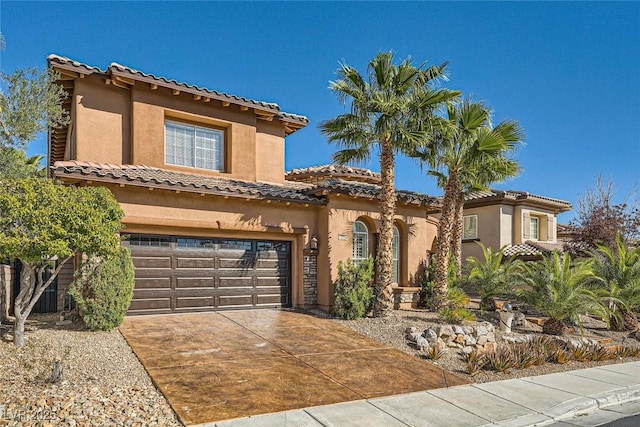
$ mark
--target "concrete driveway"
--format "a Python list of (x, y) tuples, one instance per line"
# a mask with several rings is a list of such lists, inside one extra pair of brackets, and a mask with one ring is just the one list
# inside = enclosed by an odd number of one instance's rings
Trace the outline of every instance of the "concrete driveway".
[(189, 425), (308, 407), (446, 387), (466, 383), (463, 379), (441, 370), (426, 362), (356, 333), (329, 320), (291, 311), (263, 309), (189, 314), (127, 317), (120, 330), (149, 373), (153, 381), (165, 396), (183, 423)]

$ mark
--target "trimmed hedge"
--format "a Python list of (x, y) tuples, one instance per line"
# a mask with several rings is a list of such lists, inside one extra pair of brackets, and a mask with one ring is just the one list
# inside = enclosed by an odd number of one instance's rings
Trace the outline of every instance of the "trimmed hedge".
[(88, 328), (95, 331), (100, 330), (110, 330), (120, 325), (123, 321), (133, 296), (134, 282), (134, 268), (129, 250), (122, 246), (116, 255), (109, 257), (97, 262), (93, 260), (84, 262), (69, 290), (77, 304), (79, 314)]

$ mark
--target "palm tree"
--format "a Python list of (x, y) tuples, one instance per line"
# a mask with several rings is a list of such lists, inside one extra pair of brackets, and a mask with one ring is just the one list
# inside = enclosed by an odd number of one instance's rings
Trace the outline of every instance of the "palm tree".
[(619, 234), (616, 239), (616, 245), (615, 250), (605, 245), (599, 245), (598, 250), (591, 253), (594, 260), (594, 271), (599, 280), (600, 288), (596, 290), (597, 295), (601, 298), (603, 303), (609, 310), (607, 322), (610, 328), (616, 330), (635, 330), (638, 326), (638, 320), (635, 312), (640, 306), (640, 248), (632, 249), (628, 248), (623, 238)]
[(446, 117), (439, 122), (438, 142), (423, 149), (418, 149), (414, 154), (420, 162), (428, 167), (428, 173), (436, 177), (439, 185), (444, 191), (436, 252), (436, 262), (434, 288), (435, 293), (434, 308), (437, 309), (445, 305), (448, 283), (447, 269), (453, 252), (458, 277), (461, 269), (462, 213), (465, 192), (480, 189), (486, 189), (488, 185), (515, 176), (519, 171), (519, 164), (509, 157), (524, 138), (523, 131), (517, 122), (509, 120), (503, 121), (493, 128), (491, 122), (491, 112), (485, 104), (467, 99), (458, 105), (448, 104)]
[(381, 222), (377, 247), (374, 315), (383, 315), (391, 306), (391, 291), (393, 223), (396, 205), (394, 178), (395, 154), (408, 154), (418, 146), (424, 146), (429, 143), (434, 110), (440, 107), (446, 102), (459, 96), (459, 92), (443, 89), (435, 89), (432, 83), (445, 78), (446, 63), (439, 66), (413, 66), (409, 58), (397, 65), (393, 63), (392, 52), (383, 52), (374, 57), (368, 65), (366, 77), (362, 75), (354, 68), (343, 63), (337, 73), (340, 78), (330, 83), (330, 88), (342, 103), (350, 102), (350, 111), (320, 124), (320, 128), (330, 142), (337, 143), (342, 149), (334, 154), (333, 161), (339, 164), (367, 161), (375, 148), (379, 156), (381, 176), (380, 195)]
[(469, 287), (481, 295), (481, 309), (495, 310), (495, 306), (490, 306), (491, 297), (496, 296), (509, 296), (515, 294), (514, 284), (520, 277), (519, 273), (523, 267), (521, 261), (517, 260), (512, 256), (505, 259), (503, 249), (496, 251), (491, 248), (486, 247), (481, 243), (477, 243), (481, 246), (482, 252), (482, 260), (472, 256), (468, 258), (467, 262), (470, 269), (468, 277)]
[(570, 254), (566, 252), (562, 257), (557, 251), (550, 256), (537, 263), (525, 263), (525, 281), (529, 288), (522, 291), (520, 297), (538, 311), (549, 317), (543, 326), (543, 333), (555, 335), (563, 335), (566, 329), (566, 321), (582, 326), (579, 315), (588, 313), (602, 316), (606, 311), (592, 288), (594, 277), (591, 260), (572, 261)]

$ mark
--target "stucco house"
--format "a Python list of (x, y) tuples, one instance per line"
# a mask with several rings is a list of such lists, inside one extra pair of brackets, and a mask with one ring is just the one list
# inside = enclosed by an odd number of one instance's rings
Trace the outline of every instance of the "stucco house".
[(466, 198), (463, 209), (463, 243), (462, 248), (463, 260), (470, 256), (482, 257), (481, 247), (476, 242), (480, 242), (485, 246), (496, 250), (505, 247), (505, 253), (508, 257), (513, 255), (526, 260), (536, 259), (555, 250), (562, 250), (563, 241), (558, 239), (557, 228), (558, 230), (557, 214), (571, 210), (571, 204), (566, 201), (519, 191), (488, 190), (470, 193)]
[[(148, 74), (113, 62), (105, 70), (56, 55), (48, 56), (49, 66), (62, 76), (58, 82), (70, 94), (65, 105), (72, 122), (65, 128), (51, 130), (49, 137), (49, 166), (53, 177), (69, 185), (106, 187), (112, 191), (124, 211), (125, 243), (131, 250), (136, 270), (134, 297), (129, 314), (146, 314), (263, 307), (317, 307), (328, 310), (332, 303), (332, 282), (336, 279), (337, 263), (352, 258), (357, 260), (374, 254), (379, 223), (378, 209), (379, 175), (363, 169), (327, 165), (285, 172), (284, 155), (286, 137), (308, 125), (307, 117), (283, 112), (277, 104), (252, 100)], [(437, 231), (437, 219), (430, 212), (438, 211), (439, 199), (422, 194), (399, 190), (394, 242), (394, 280), (397, 284), (398, 301), (408, 305), (415, 299), (415, 284), (429, 256)], [(60, 281), (58, 294), (63, 295), (66, 284)]]

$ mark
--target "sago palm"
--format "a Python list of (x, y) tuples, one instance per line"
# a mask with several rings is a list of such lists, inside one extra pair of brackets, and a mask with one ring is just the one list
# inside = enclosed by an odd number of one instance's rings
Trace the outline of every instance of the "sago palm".
[(452, 241), (455, 236), (455, 262), (458, 272), (461, 266), (462, 212), (465, 191), (484, 188), (492, 183), (502, 181), (517, 174), (519, 170), (518, 163), (509, 157), (525, 137), (519, 123), (510, 120), (504, 121), (493, 127), (491, 123), (491, 112), (485, 104), (467, 99), (458, 105), (449, 104), (447, 108), (447, 117), (438, 122), (437, 142), (414, 152), (414, 156), (428, 168), (428, 173), (436, 177), (439, 186), (444, 189), (438, 239), (436, 247), (436, 263), (434, 289), (436, 295), (434, 308), (438, 308), (445, 304), (448, 281), (446, 273), (452, 248)]
[(391, 294), (393, 221), (395, 216), (396, 200), (394, 181), (395, 155), (410, 153), (415, 147), (429, 145), (433, 112), (447, 101), (459, 96), (459, 92), (434, 88), (433, 83), (444, 78), (446, 64), (431, 67), (413, 66), (409, 58), (396, 65), (391, 52), (379, 53), (369, 62), (366, 75), (362, 75), (354, 68), (343, 63), (338, 71), (338, 79), (330, 83), (330, 88), (342, 103), (350, 102), (350, 111), (320, 124), (320, 128), (330, 142), (337, 143), (342, 149), (334, 154), (333, 161), (339, 164), (367, 161), (374, 153), (379, 156), (381, 179), (379, 199), (381, 218), (377, 251), (375, 291), (377, 300), (374, 309), (374, 316), (383, 315), (392, 305)]
[(581, 326), (580, 314), (594, 314), (602, 316), (606, 311), (591, 287), (594, 276), (591, 260), (583, 260), (573, 261), (568, 253), (561, 255), (555, 252), (538, 263), (525, 263), (525, 273), (523, 277), (529, 288), (521, 292), (520, 297), (538, 311), (549, 318), (543, 326), (543, 332), (554, 335), (562, 335), (565, 331), (568, 322)]
[(636, 312), (640, 306), (640, 249), (634, 249), (628, 248), (623, 238), (619, 234), (616, 239), (616, 245), (615, 249), (599, 244), (597, 251), (591, 252), (594, 260), (594, 271), (599, 280), (599, 287), (596, 291), (605, 306), (610, 310), (607, 323), (612, 330), (634, 330), (639, 326)]
[(504, 258), (503, 249), (496, 251), (490, 248), (485, 247), (482, 243), (477, 243), (481, 246), (482, 252), (482, 260), (472, 256), (467, 259), (467, 264), (470, 268), (468, 277), (469, 287), (474, 291), (478, 292), (481, 298), (481, 309), (495, 310), (495, 306), (490, 305), (492, 296), (509, 296), (514, 295), (515, 289), (515, 285), (520, 278), (519, 273), (523, 267), (521, 262), (513, 257)]

